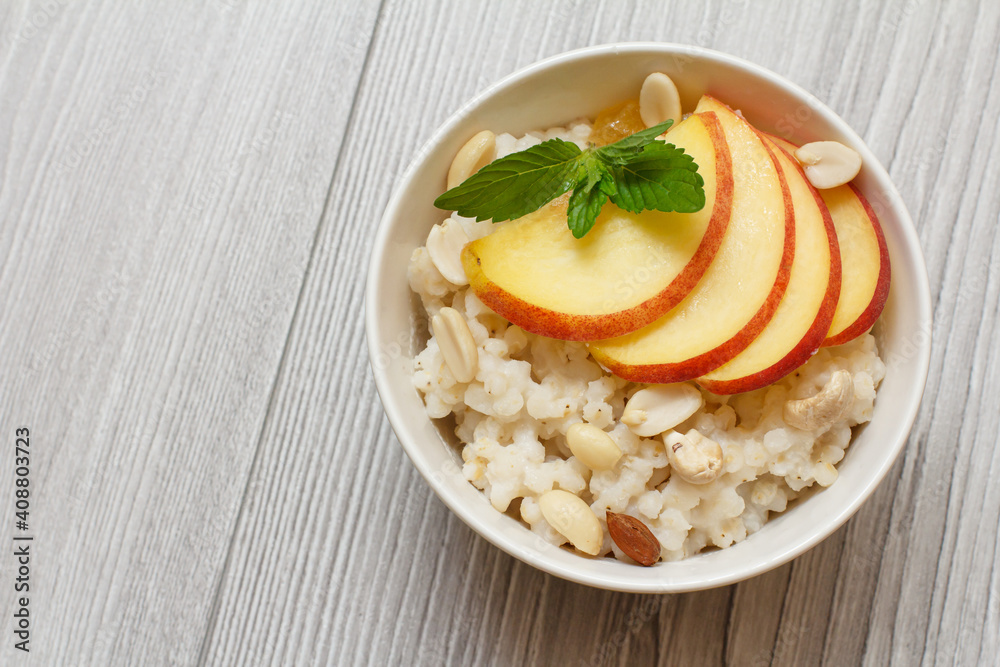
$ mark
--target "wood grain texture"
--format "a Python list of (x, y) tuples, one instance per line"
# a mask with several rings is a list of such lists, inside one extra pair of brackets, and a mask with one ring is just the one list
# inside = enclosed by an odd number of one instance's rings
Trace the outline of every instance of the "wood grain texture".
[[(0, 330), (0, 422), (11, 448), (15, 425), (32, 429), (34, 501), (30, 521), (37, 540), (31, 601), (36, 624), (30, 660), (39, 665), (193, 664), (197, 660), (272, 388), (377, 12), (374, 2), (342, 6), (211, 2), (206, 4), (42, 2), (4, 8), (0, 77), (0, 287), (3, 303)], [(15, 593), (6, 581), (0, 591), (5, 620), (1, 664), (16, 664), (9, 627)], [(0, 457), (0, 479), (13, 479), (13, 455)], [(11, 521), (0, 522), (0, 542), (10, 545)]]
[[(1000, 424), (1000, 358), (995, 331), (1000, 301), (1000, 160), (1000, 5), (986, 0), (858, 0), (843, 3), (712, 0), (705, 2), (423, 2), (281, 3), (217, 0), (200, 7), (142, 3), (0, 5), (0, 425), (32, 427), (38, 544), (37, 645), (30, 664), (717, 665), (987, 665), (1000, 649)], [(590, 44), (637, 40), (677, 41), (720, 49), (774, 70), (816, 94), (855, 127), (889, 170), (916, 223), (928, 265), (935, 315), (931, 368), (922, 408), (903, 456), (869, 502), (838, 533), (792, 563), (752, 580), (717, 590), (674, 596), (638, 596), (589, 589), (540, 573), (492, 547), (449, 513), (410, 465), (384, 418), (369, 372), (363, 327), (363, 280), (375, 227), (398, 177), (431, 132), (461, 103), (500, 77), (543, 57)], [(11, 457), (0, 457), (0, 479), (12, 478)], [(10, 610), (14, 594), (2, 584), (0, 604)], [(0, 543), (10, 543), (10, 522), (0, 520)]]

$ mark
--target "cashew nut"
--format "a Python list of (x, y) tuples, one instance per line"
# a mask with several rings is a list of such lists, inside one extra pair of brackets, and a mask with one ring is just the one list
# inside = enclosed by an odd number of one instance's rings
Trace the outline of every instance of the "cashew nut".
[(449, 190), (459, 185), (487, 164), (493, 160), (495, 154), (496, 138), (494, 133), (488, 130), (483, 130), (472, 137), (457, 153), (450, 167), (447, 178), (447, 186)]
[(478, 369), (478, 350), (471, 332), (465, 318), (455, 309), (448, 307), (444, 307), (431, 319), (431, 327), (445, 362), (457, 381), (461, 383), (467, 383), (473, 380)]
[(538, 501), (543, 518), (576, 548), (585, 553), (596, 556), (600, 551), (603, 541), (603, 531), (597, 517), (588, 505), (578, 496), (563, 490), (551, 490), (542, 495)]
[(843, 144), (833, 141), (821, 141), (803, 145), (795, 151), (795, 157), (804, 167), (805, 174), (814, 187), (818, 189), (827, 189), (836, 187), (844, 184), (856, 177), (860, 170), (862, 162), (861, 156), (853, 149)]
[(461, 250), (470, 240), (461, 224), (452, 218), (448, 218), (438, 225), (434, 225), (428, 235), (426, 247), (432, 262), (444, 278), (455, 285), (465, 285), (469, 283), (461, 261)]
[(639, 390), (628, 400), (620, 421), (627, 425), (632, 432), (642, 437), (652, 437), (673, 428), (693, 415), (703, 404), (702, 394), (698, 389), (687, 383), (652, 386)]
[(714, 481), (722, 471), (723, 455), (721, 446), (716, 442), (704, 436), (696, 430), (692, 429), (685, 434), (671, 432), (664, 437), (669, 462), (674, 472), (690, 484), (705, 484)]
[(589, 468), (596, 471), (612, 469), (622, 455), (622, 451), (608, 433), (592, 424), (584, 423), (576, 423), (569, 427), (566, 436), (568, 446), (573, 455)]
[(852, 374), (845, 370), (837, 370), (821, 391), (810, 398), (787, 401), (783, 409), (783, 416), (786, 423), (800, 430), (809, 431), (824, 430), (838, 421), (845, 415), (853, 403), (854, 397), (854, 387)]
[(673, 81), (666, 74), (655, 72), (647, 76), (641, 88), (639, 99), (639, 111), (641, 119), (647, 128), (669, 120), (675, 121), (671, 127), (676, 126), (682, 115), (681, 103), (678, 91)]

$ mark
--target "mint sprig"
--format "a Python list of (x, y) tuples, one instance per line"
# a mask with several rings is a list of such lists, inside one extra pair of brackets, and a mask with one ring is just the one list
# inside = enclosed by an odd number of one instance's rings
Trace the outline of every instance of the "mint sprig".
[(676, 146), (655, 139), (669, 128), (673, 121), (669, 121), (636, 133), (610, 145), (581, 150), (576, 144), (558, 139), (551, 139), (488, 164), (461, 184), (438, 197), (434, 204), (441, 209), (457, 211), (461, 216), (497, 222), (518, 218), (532, 212), (572, 189), (567, 212), (568, 227), (576, 238), (581, 238), (592, 229), (603, 206), (609, 200), (624, 210), (636, 213), (648, 209), (689, 213), (700, 210), (705, 204), (704, 182), (692, 157)]

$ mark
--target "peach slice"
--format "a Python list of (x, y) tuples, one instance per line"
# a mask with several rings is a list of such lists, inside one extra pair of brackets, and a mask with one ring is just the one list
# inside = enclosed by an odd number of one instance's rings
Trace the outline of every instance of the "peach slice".
[(590, 344), (590, 351), (597, 360), (615, 374), (632, 381), (655, 383), (679, 382), (699, 377), (721, 366), (748, 347), (766, 326), (776, 310), (787, 285), (794, 253), (794, 227), (791, 195), (772, 150), (749, 124), (723, 104), (707, 96), (699, 102), (696, 113), (714, 111), (722, 125), (732, 158), (733, 179), (732, 216), (717, 255), (701, 280), (679, 305), (645, 328), (624, 336)]
[(821, 192), (837, 227), (844, 267), (840, 301), (823, 347), (843, 344), (870, 330), (882, 312), (889, 293), (891, 269), (886, 241), (876, 214), (865, 197), (852, 183)]
[[(831, 346), (845, 343), (868, 331), (881, 314), (889, 292), (891, 272), (889, 256), (884, 234), (876, 214), (863, 194), (852, 183), (834, 188), (819, 191), (830, 212), (838, 236), (843, 270), (839, 301), (823, 346)], [(781, 138), (771, 137), (775, 142), (790, 152), (795, 150), (795, 145)]]
[(705, 183), (706, 206), (696, 213), (671, 213), (649, 210), (634, 215), (607, 202), (592, 230), (581, 239), (575, 239), (567, 226), (565, 196), (520, 219), (500, 223), (494, 232), (465, 246), (461, 260), (473, 291), (489, 308), (527, 331), (552, 338), (587, 341), (613, 337), (636, 330), (660, 317), (688, 294), (707, 270), (719, 247), (730, 218), (733, 177), (728, 147), (719, 121), (712, 113), (687, 119), (671, 130), (668, 139), (694, 157)]
[(771, 140), (765, 138), (773, 149), (792, 196), (795, 231), (795, 251), (787, 289), (772, 319), (756, 339), (742, 352), (725, 364), (697, 380), (700, 385), (716, 394), (729, 394), (750, 391), (773, 383), (807, 361), (819, 349), (827, 334), (837, 306), (841, 282), (840, 256), (837, 235), (831, 215), (819, 193), (808, 181), (802, 169), (791, 154)]

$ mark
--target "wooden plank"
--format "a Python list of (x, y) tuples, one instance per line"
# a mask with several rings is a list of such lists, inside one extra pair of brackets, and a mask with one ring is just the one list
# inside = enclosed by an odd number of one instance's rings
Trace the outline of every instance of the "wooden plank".
[[(377, 10), (375, 3), (210, 3), (195, 5), (39, 2), (4, 6), (0, 66), (0, 375), (0, 421), (11, 438), (15, 423), (32, 429), (32, 528), (38, 538), (31, 606), (37, 623), (31, 648), (35, 664), (191, 664), (196, 661), (251, 464)], [(6, 584), (0, 593), (0, 607), (12, 610), (14, 591)], [(11, 480), (13, 457), (0, 457), (0, 476)], [(11, 525), (0, 521), (0, 539), (9, 544)], [(0, 663), (14, 662), (5, 640)]]
[[(995, 6), (983, 3), (975, 10), (946, 7), (939, 16), (916, 11), (899, 28), (911, 32), (918, 25), (932, 35), (923, 58), (912, 52), (916, 41), (903, 43), (893, 59), (900, 80), (910, 81), (911, 96), (899, 101), (909, 109), (890, 170), (921, 231), (935, 303), (934, 350), (924, 405), (906, 451), (874, 600), (865, 664), (912, 664), (941, 661), (957, 664), (978, 664), (962, 657), (995, 654), (997, 647), (995, 631), (991, 643), (985, 641), (986, 598), (965, 594), (967, 585), (986, 587), (993, 562), (962, 562), (975, 552), (978, 532), (995, 541), (997, 530), (995, 511), (965, 511), (966, 495), (986, 483), (995, 447), (991, 439), (967, 428), (997, 412), (983, 403), (1000, 389), (1000, 378), (995, 371), (995, 351), (987, 347), (996, 323), (997, 209), (995, 198), (979, 195), (997, 188), (997, 172), (985, 158), (997, 140), (997, 99), (1000, 89), (995, 59), (1000, 13)], [(947, 601), (977, 609), (961, 629), (945, 619), (943, 609)], [(948, 106), (934, 110), (925, 108), (934, 83)], [(955, 43), (967, 44), (968, 57), (955, 58)], [(930, 81), (916, 72), (925, 68), (935, 71)], [(982, 508), (981, 491), (973, 506)], [(964, 544), (956, 538), (965, 533)]]
[(777, 640), (793, 564), (789, 564), (735, 586), (733, 598), (729, 611), (730, 616), (727, 629), (725, 661), (729, 664), (745, 664), (759, 666), (772, 664), (776, 653), (781, 647)]

